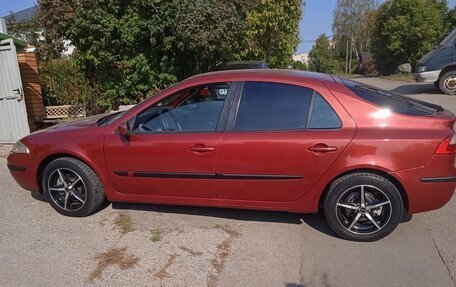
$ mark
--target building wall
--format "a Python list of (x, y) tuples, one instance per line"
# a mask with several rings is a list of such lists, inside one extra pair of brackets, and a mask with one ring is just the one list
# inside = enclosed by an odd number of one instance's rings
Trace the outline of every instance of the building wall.
[(31, 132), (35, 131), (39, 128), (39, 124), (43, 121), (44, 109), (41, 87), (39, 82), (38, 69), (35, 53), (26, 52), (17, 54), (24, 93), (29, 124)]

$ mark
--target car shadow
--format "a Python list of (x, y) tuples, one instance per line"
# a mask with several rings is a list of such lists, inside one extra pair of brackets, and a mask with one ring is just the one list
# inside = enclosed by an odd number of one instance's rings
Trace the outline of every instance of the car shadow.
[(302, 224), (303, 214), (285, 212), (275, 211), (248, 210), (240, 209), (223, 208), (213, 207), (200, 207), (188, 206), (168, 205), (146, 204), (128, 203), (112, 202), (112, 209), (125, 210), (133, 210), (150, 211), (164, 213), (173, 213), (189, 215), (204, 216), (231, 219), (243, 221), (272, 222), (292, 224)]
[(340, 239), (327, 223), (323, 213), (320, 212), (316, 214), (307, 214), (303, 217), (303, 221), (310, 227), (317, 231), (327, 235), (335, 238)]
[(47, 202), (47, 200), (45, 196), (41, 193), (33, 191), (30, 191), (31, 195), (32, 198), (39, 201), (44, 202), (48, 203)]
[(427, 94), (436, 94), (443, 95), (440, 91), (440, 90), (435, 87), (434, 84), (405, 84), (391, 90), (392, 92), (404, 95), (408, 95)]

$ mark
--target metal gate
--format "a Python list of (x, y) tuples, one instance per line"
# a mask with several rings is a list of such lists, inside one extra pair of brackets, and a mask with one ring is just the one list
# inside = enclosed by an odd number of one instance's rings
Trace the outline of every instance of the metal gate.
[(0, 41), (0, 143), (13, 143), (30, 133), (27, 117), (27, 114), (23, 90), (18, 62), (15, 46), (12, 39), (8, 39)]

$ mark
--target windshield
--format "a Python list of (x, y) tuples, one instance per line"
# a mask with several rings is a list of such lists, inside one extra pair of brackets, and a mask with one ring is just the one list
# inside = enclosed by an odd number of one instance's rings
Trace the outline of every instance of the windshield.
[(439, 44), (438, 47), (440, 47), (446, 45), (446, 44), (454, 39), (456, 35), (456, 29), (452, 29), (454, 30), (448, 34)]

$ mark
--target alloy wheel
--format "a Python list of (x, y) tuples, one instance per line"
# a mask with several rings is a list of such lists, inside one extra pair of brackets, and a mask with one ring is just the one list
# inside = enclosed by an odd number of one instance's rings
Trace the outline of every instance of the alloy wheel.
[(47, 189), (52, 200), (62, 209), (66, 211), (77, 211), (83, 207), (87, 200), (87, 191), (86, 186), (83, 179), (75, 171), (68, 168), (58, 168), (53, 171), (50, 175), (47, 184)]
[(339, 222), (345, 229), (352, 233), (356, 234), (365, 235), (375, 233), (383, 229), (388, 223), (392, 214), (392, 206), (391, 201), (385, 193), (380, 189), (371, 185), (358, 185), (350, 188), (343, 192), (341, 196), (338, 198), (336, 208), (336, 215)]

